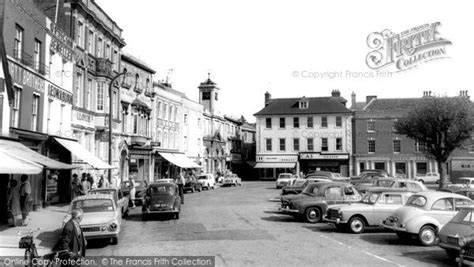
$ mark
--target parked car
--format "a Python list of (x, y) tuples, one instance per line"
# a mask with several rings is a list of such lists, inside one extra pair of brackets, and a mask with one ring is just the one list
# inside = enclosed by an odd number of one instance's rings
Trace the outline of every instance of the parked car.
[(201, 192), (202, 190), (202, 183), (196, 180), (195, 178), (191, 177), (187, 177), (185, 181), (185, 185), (183, 187), (183, 192), (187, 192), (190, 191), (193, 193), (196, 191)]
[(235, 186), (239, 185), (240, 186), (242, 185), (242, 181), (240, 177), (239, 177), (235, 174), (230, 174), (226, 176), (223, 181), (222, 186)]
[(198, 182), (200, 182), (202, 186), (202, 188), (206, 188), (208, 191), (210, 188), (214, 189), (215, 187), (215, 178), (213, 174), (202, 174), (198, 176)]
[(427, 246), (435, 245), (437, 232), (455, 215), (457, 209), (471, 204), (471, 200), (467, 197), (457, 194), (435, 191), (423, 191), (412, 195), (408, 200), (405, 206), (398, 209), (391, 215), (384, 220), (382, 225), (386, 228), (394, 231), (400, 238), (404, 239), (412, 236), (416, 236), (422, 245)]
[(86, 240), (97, 239), (107, 239), (111, 240), (112, 244), (117, 244), (119, 235), (121, 230), (122, 214), (121, 210), (117, 206), (113, 196), (108, 194), (87, 194), (89, 195), (77, 196), (71, 203), (67, 214), (63, 221), (63, 227), (71, 218), (71, 213), (73, 209), (82, 209), (83, 213), (83, 217), (80, 223), (84, 236)]
[(474, 177), (460, 177), (462, 178), (458, 178), (456, 183), (449, 184), (448, 187), (452, 187), (463, 188), (467, 187), (468, 188), (474, 188)]
[(301, 193), (306, 186), (312, 183), (321, 182), (331, 182), (331, 180), (330, 180), (325, 177), (319, 177), (315, 176), (310, 178), (304, 179), (296, 179), (293, 185), (284, 187), (282, 190), (281, 195), (291, 195), (291, 194), (295, 195)]
[(151, 214), (173, 214), (175, 219), (179, 219), (181, 206), (181, 199), (178, 190), (178, 186), (174, 183), (169, 183), (161, 182), (159, 183), (154, 183), (150, 184), (146, 190), (144, 206), (143, 204), (142, 209), (142, 215), (145, 220)]
[(367, 192), (359, 202), (355, 203), (330, 206), (327, 212), (327, 215), (324, 220), (335, 225), (337, 229), (342, 230), (348, 229), (351, 232), (357, 234), (364, 232), (366, 227), (375, 226), (380, 226), (381, 221), (389, 216), (397, 209), (404, 205), (408, 199), (413, 193), (403, 189), (383, 189), (372, 189)]
[(161, 182), (166, 183), (173, 183), (175, 182), (174, 179), (168, 178), (159, 178), (161, 179), (157, 179), (153, 182), (157, 183)]
[(336, 180), (341, 181), (339, 180), (343, 179), (340, 175), (335, 173), (324, 171), (316, 171), (309, 173), (305, 176), (306, 180), (307, 178), (318, 177), (325, 177), (328, 179), (332, 180)]
[[(460, 255), (461, 245), (463, 245), (461, 239), (466, 236), (469, 236), (473, 234), (474, 222), (474, 206), (462, 207), (451, 220), (439, 231), (438, 235), (439, 241), (438, 245), (445, 250), (448, 256), (453, 259)], [(464, 256), (466, 260), (474, 261), (474, 242), (468, 242), (468, 247)]]
[(417, 174), (414, 179), (425, 184), (429, 183), (431, 184), (435, 183), (439, 183), (440, 177), (439, 173), (435, 172), (428, 172), (425, 174)]
[(301, 217), (308, 222), (313, 223), (321, 222), (324, 215), (326, 215), (328, 205), (341, 204), (359, 201), (362, 196), (354, 186), (348, 183), (334, 182), (320, 182), (318, 183), (310, 184), (303, 190), (301, 194), (290, 196), (292, 195), (284, 196), (282, 198), (280, 212), (294, 216)]
[(117, 188), (97, 188), (99, 189), (94, 189), (90, 191), (90, 194), (107, 194), (113, 196), (115, 202), (117, 207), (121, 210), (122, 217), (127, 217), (129, 213), (129, 199), (128, 197), (124, 197), (121, 189)]
[(389, 177), (387, 171), (383, 170), (377, 170), (373, 169), (375, 170), (365, 170), (361, 172), (359, 176), (351, 176), (350, 178), (350, 182), (355, 184), (356, 183), (364, 178), (368, 176), (379, 177)]
[[(386, 185), (384, 186), (380, 186), (383, 187), (397, 189), (405, 189), (412, 192), (428, 191), (429, 189), (422, 183), (418, 181), (410, 179), (406, 179), (386, 178), (379, 178), (374, 182), (374, 186), (371, 188), (377, 188), (377, 185)], [(390, 181), (387, 185), (386, 181)]]
[(276, 189), (280, 189), (284, 187), (289, 185), (291, 186), (294, 182), (296, 180), (296, 176), (291, 173), (280, 173), (276, 181)]
[[(135, 182), (135, 188), (136, 192), (135, 195), (135, 199), (134, 201), (136, 206), (142, 205), (145, 192), (147, 186), (147, 182), (142, 180), (138, 180), (136, 181)], [(123, 193), (124, 196), (129, 196), (130, 201), (128, 206), (133, 206), (131, 198), (129, 195), (132, 187), (132, 185), (131, 181), (123, 181), (121, 184), (121, 189)]]

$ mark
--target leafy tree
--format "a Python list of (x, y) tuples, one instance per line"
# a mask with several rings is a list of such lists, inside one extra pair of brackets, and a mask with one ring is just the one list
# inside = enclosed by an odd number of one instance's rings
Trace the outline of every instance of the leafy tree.
[(395, 124), (395, 128), (399, 133), (426, 145), (424, 152), (428, 158), (436, 159), (440, 176), (440, 188), (445, 186), (446, 182), (446, 162), (453, 151), (457, 148), (461, 147), (464, 141), (469, 138), (474, 128), (473, 106), (467, 97), (429, 97), (421, 100), (419, 105), (409, 112), (407, 116), (399, 120)]

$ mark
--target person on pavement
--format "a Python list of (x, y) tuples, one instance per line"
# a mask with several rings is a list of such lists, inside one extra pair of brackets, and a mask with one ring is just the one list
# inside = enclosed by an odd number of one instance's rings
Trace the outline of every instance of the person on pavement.
[(30, 207), (32, 201), (31, 198), (31, 188), (30, 184), (28, 180), (28, 176), (26, 174), (22, 174), (24, 175), (21, 175), (21, 182), (22, 182), (19, 190), (20, 196), (20, 204), (22, 216), (22, 221), (23, 219), (22, 225), (25, 226), (28, 224)]
[(109, 180), (104, 178), (104, 177), (102, 174), (101, 177), (99, 181), (98, 188), (109, 188)]
[(136, 187), (135, 178), (131, 177), (130, 179), (131, 183), (130, 195), (130, 199), (132, 203), (132, 208), (135, 208), (136, 207), (135, 203), (136, 191)]
[(184, 204), (184, 195), (183, 188), (185, 184), (184, 172), (180, 172), (177, 176), (175, 180), (175, 182), (178, 186), (179, 195), (181, 199), (181, 203)]
[(17, 186), (18, 182), (15, 180), (10, 180), (10, 186), (8, 194), (8, 199), (7, 206), (10, 213), (12, 217), (12, 220), (10, 226), (18, 226), (19, 224), (21, 212), (20, 203), (20, 197), (19, 190)]
[[(63, 259), (67, 259), (76, 260), (82, 257), (86, 257), (86, 249), (87, 243), (80, 225), (81, 219), (82, 221), (83, 211), (80, 209), (74, 209), (71, 213), (71, 218), (65, 225), (62, 231), (61, 238), (59, 242), (59, 251), (65, 251), (65, 253), (61, 253), (60, 256)], [(81, 263), (73, 265), (61, 265), (64, 266), (80, 266)]]
[(79, 179), (77, 174), (73, 174), (72, 179), (71, 190), (72, 194), (72, 198), (71, 200), (78, 196), (82, 195), (81, 192), (81, 184), (80, 186), (81, 181)]
[(89, 182), (84, 176), (81, 181), (81, 194), (84, 195), (88, 194), (91, 189), (91, 186)]

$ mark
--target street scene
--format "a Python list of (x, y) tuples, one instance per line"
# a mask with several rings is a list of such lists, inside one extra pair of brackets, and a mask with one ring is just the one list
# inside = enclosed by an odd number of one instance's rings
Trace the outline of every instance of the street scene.
[[(474, 38), (464, 32), (471, 19), (467, 1), (451, 6), (433, 4), (424, 0), (414, 3), (403, 0), (389, 12), (381, 12), (374, 1), (334, 3), (303, 1), (299, 3), (262, 1), (222, 2), (211, 0), (177, 2), (108, 0), (0, 0), (0, 266), (463, 266), (474, 265), (474, 112), (471, 66), (474, 59), (468, 47)], [(430, 9), (425, 15), (406, 14), (406, 5), (415, 10)]]

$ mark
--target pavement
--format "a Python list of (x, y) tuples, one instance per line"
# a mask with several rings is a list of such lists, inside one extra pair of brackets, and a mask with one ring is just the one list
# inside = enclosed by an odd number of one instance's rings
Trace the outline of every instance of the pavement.
[(10, 227), (7, 225), (0, 225), (0, 256), (23, 256), (25, 250), (18, 247), (20, 238), (26, 234), (29, 230), (36, 230), (33, 234), (38, 253), (40, 256), (51, 252), (51, 250), (59, 238), (61, 231), (62, 221), (67, 211), (68, 205), (63, 205), (59, 206), (50, 206), (36, 211), (30, 212), (31, 219), (26, 227)]

